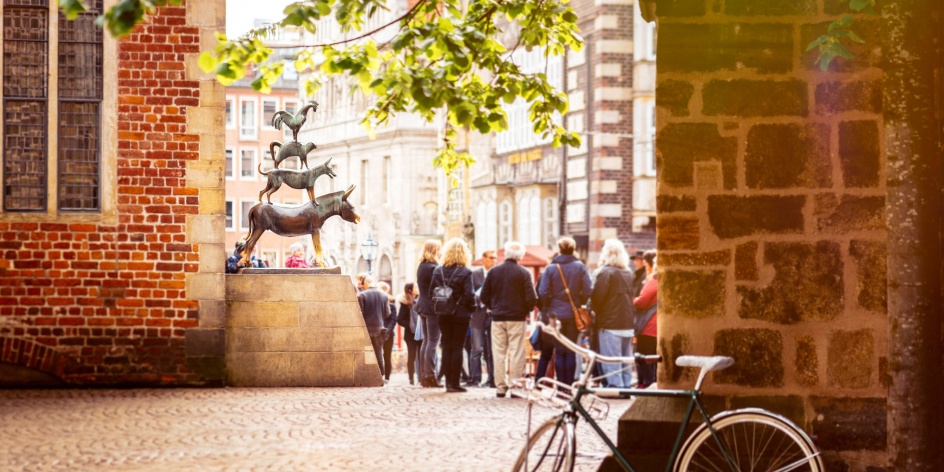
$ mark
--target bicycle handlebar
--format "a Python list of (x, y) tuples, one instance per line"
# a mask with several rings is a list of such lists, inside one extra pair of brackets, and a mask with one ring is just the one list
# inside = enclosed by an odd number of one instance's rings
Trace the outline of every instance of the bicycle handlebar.
[(540, 321), (536, 321), (536, 325), (542, 329), (542, 331), (553, 337), (568, 349), (580, 355), (587, 360), (594, 359), (596, 362), (608, 364), (627, 364), (635, 362), (637, 360), (647, 363), (655, 363), (662, 362), (662, 355), (644, 355), (637, 353), (632, 357), (624, 357), (604, 356), (594, 351), (580, 346), (561, 334), (557, 328), (559, 322), (555, 316), (552, 316), (548, 325)]

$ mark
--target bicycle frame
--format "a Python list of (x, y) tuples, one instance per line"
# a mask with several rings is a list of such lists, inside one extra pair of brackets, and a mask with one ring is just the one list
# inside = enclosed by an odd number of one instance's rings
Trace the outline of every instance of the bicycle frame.
[[(647, 389), (630, 388), (607, 389), (611, 392), (643, 397), (688, 398), (689, 402), (666, 466), (666, 472), (671, 472), (685, 437), (685, 431), (691, 421), (694, 411), (699, 412), (723, 455), (732, 472), (737, 471), (737, 467), (727, 448), (716, 432), (711, 420), (711, 416), (700, 399), (700, 388), (706, 372), (703, 371), (696, 382), (695, 388), (691, 390)], [(582, 406), (581, 399), (587, 394), (593, 395), (595, 390), (587, 387), (590, 381), (590, 374), (598, 361), (613, 363), (614, 359), (599, 355), (593, 351), (585, 350), (559, 334), (555, 326), (547, 331), (565, 346), (587, 360), (586, 374), (571, 386), (561, 385), (572, 390), (574, 394), (570, 402), (570, 414), (578, 414), (585, 419), (613, 453), (613, 457), (626, 472), (635, 472), (635, 470), (593, 418), (590, 412)], [(546, 324), (538, 323), (544, 328)], [(566, 409), (563, 414), (568, 414)]]

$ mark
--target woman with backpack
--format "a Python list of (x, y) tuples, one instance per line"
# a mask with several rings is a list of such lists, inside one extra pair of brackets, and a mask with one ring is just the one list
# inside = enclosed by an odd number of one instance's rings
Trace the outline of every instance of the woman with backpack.
[(448, 241), (443, 249), (443, 257), (440, 265), (435, 268), (428, 291), (433, 311), (436, 316), (442, 337), (442, 351), (441, 368), (445, 375), (446, 392), (455, 393), (467, 391), (460, 384), (463, 356), (463, 347), (471, 318), (475, 308), (475, 297), (471, 270), (467, 267), (471, 258), (471, 252), (465, 242), (457, 237)]
[(415, 309), (420, 318), (423, 341), (420, 351), (419, 367), (420, 385), (424, 387), (437, 388), (442, 387), (436, 379), (435, 358), (439, 346), (441, 334), (438, 321), (431, 302), (429, 289), (437, 263), (442, 245), (439, 240), (431, 239), (425, 242), (423, 251), (417, 271), (416, 279), (419, 292), (419, 297), (416, 302)]
[(416, 370), (415, 366), (422, 340), (416, 340), (415, 335), (416, 325), (418, 318), (413, 310), (414, 304), (419, 294), (413, 282), (405, 284), (403, 293), (399, 296), (399, 308), (397, 318), (397, 323), (403, 328), (402, 337), (407, 346), (408, 358), (407, 362), (410, 385), (414, 385), (414, 375)]

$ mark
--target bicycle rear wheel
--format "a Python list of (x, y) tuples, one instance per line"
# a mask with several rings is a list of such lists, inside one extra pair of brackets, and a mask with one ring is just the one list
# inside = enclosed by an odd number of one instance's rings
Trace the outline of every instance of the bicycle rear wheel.
[(574, 421), (562, 415), (550, 419), (544, 423), (531, 435), (526, 446), (520, 453), (512, 470), (516, 472), (538, 472), (571, 472), (574, 467), (574, 460), (576, 452)]
[(711, 420), (718, 438), (723, 442), (734, 467), (729, 466), (721, 449), (705, 423), (698, 427), (686, 442), (676, 460), (674, 470), (680, 472), (719, 471), (735, 470), (740, 471), (771, 472), (806, 471), (819, 472), (824, 470), (818, 451), (806, 434), (786, 419), (764, 410), (748, 409), (719, 414)]

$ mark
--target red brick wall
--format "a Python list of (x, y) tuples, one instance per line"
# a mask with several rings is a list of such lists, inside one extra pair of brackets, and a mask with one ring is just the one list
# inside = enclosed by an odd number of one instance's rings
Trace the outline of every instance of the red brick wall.
[(186, 163), (199, 157), (199, 135), (185, 125), (187, 109), (199, 105), (199, 81), (185, 80), (185, 54), (198, 52), (199, 29), (187, 25), (187, 8), (165, 8), (132, 35), (118, 43), (118, 72), (105, 71), (105, 88), (117, 87), (118, 110), (103, 110), (105, 121), (117, 113), (117, 224), (73, 222), (4, 222), (20, 215), (0, 215), (0, 337), (3, 362), (43, 370), (71, 384), (175, 384), (202, 383), (201, 378), (186, 368), (184, 332), (198, 324), (198, 302), (185, 299), (185, 274), (198, 272), (197, 245), (186, 243), (186, 217), (198, 213), (198, 189), (185, 186)]

